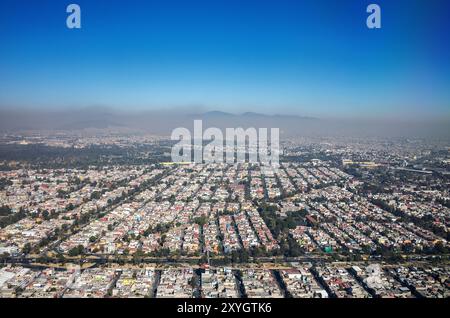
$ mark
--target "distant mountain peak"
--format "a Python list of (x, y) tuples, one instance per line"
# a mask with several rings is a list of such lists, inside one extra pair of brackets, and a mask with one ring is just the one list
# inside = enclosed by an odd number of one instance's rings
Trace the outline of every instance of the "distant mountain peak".
[(202, 116), (235, 116), (234, 114), (226, 112), (220, 111), (209, 111), (204, 113), (203, 112)]
[(209, 117), (233, 117), (256, 118), (264, 118), (271, 119), (269, 118), (276, 119), (274, 118), (283, 119), (317, 119), (313, 117), (301, 116), (297, 115), (275, 114), (273, 115), (255, 112), (246, 112), (239, 114), (234, 114), (226, 112), (220, 111), (210, 111), (196, 116)]
[(263, 113), (249, 112), (244, 112), (246, 113), (242, 113), (241, 116), (262, 116), (264, 117), (269, 116), (271, 115), (261, 114)]

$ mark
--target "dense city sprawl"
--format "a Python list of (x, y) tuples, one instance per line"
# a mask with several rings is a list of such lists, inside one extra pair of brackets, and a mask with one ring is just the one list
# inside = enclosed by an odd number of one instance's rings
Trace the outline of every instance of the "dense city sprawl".
[(418, 297), (447, 298), (450, 294), (450, 267), (448, 263), (448, 229), (450, 221), (450, 149), (446, 143), (414, 140), (306, 139), (300, 138), (283, 141), (279, 167), (272, 167), (254, 163), (171, 163), (166, 154), (170, 152), (170, 142), (159, 137), (106, 135), (98, 138), (78, 136), (45, 137), (37, 136), (20, 137), (8, 135), (3, 137), (0, 161), (0, 297), (202, 297), (215, 298), (260, 297), (343, 298), (392, 297), (407, 298)]

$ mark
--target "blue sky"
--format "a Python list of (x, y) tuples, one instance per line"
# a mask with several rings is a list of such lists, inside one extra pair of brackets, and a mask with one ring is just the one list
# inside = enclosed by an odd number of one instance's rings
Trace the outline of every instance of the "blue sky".
[[(343, 117), (404, 116), (416, 118), (450, 116), (450, 2), (445, 0), (371, 0), (344, 0), (336, 1), (316, 0), (298, 1), (232, 0), (185, 1), (164, 0), (156, 1), (118, 0), (72, 1), (52, 0), (1, 0), (0, 8), (0, 107), (68, 108), (97, 105), (135, 109), (160, 109), (176, 107), (214, 109), (233, 112), (255, 111), (320, 116)], [(370, 3), (380, 4), (382, 11), (382, 30), (369, 30), (366, 26), (366, 6)], [(82, 30), (71, 30), (66, 27), (66, 6), (71, 3), (80, 4), (82, 12)]]

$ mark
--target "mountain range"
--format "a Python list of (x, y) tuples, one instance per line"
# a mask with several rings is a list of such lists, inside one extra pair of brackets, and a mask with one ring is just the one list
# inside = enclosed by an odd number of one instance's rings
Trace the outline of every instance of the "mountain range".
[(203, 122), (203, 129), (210, 127), (216, 127), (220, 129), (241, 127), (245, 129), (250, 127), (259, 128), (280, 128), (280, 137), (297, 136), (391, 136), (414, 137), (450, 137), (450, 124), (448, 120), (421, 121), (411, 122), (395, 119), (389, 120), (337, 119), (329, 119), (309, 117), (296, 115), (274, 114), (273, 115), (254, 112), (246, 112), (235, 114), (218, 110), (199, 113), (189, 113), (185, 111), (173, 109), (165, 111), (147, 110), (140, 111), (134, 110), (128, 111), (96, 106), (88, 108), (52, 110), (0, 109), (0, 132), (31, 130), (72, 130), (103, 129), (143, 132), (168, 136), (176, 127), (184, 127), (193, 132), (193, 121), (200, 118)]

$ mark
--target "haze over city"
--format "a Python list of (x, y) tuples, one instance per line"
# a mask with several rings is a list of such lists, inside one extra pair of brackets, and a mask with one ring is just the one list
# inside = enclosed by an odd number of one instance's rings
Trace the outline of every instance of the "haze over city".
[(189, 113), (212, 111), (236, 113), (252, 112), (326, 118), (373, 118), (412, 120), (435, 120), (450, 117), (450, 79), (449, 42), (445, 40), (450, 30), (450, 23), (446, 17), (447, 1), (379, 1), (383, 11), (383, 27), (377, 30), (369, 30), (365, 25), (367, 1), (276, 1), (134, 1), (126, 6), (124, 1), (78, 1), (82, 11), (82, 29), (65, 28), (65, 3), (46, 0), (41, 1), (5, 0), (0, 5), (0, 32), (3, 48), (0, 52), (0, 105), (1, 109), (61, 110), (100, 106), (123, 111), (127, 110), (162, 111), (183, 109)]

